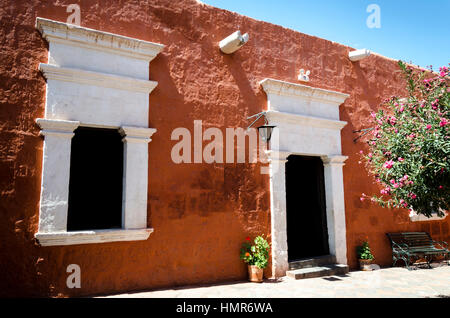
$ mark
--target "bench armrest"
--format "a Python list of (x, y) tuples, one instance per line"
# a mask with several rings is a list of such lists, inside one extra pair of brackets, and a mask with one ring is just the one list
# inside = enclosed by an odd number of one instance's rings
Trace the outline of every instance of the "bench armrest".
[(443, 248), (448, 249), (448, 243), (444, 241), (435, 241), (433, 240), (432, 242), (433, 244), (437, 244), (441, 246)]
[(401, 252), (406, 253), (409, 251), (409, 247), (408, 245), (404, 243), (400, 243), (392, 242), (393, 246), (393, 248), (399, 249)]

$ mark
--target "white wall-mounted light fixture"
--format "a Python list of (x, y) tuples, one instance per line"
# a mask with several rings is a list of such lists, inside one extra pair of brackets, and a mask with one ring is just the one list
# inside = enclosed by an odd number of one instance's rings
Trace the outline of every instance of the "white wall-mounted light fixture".
[(238, 30), (221, 41), (219, 42), (219, 46), (221, 51), (226, 54), (231, 54), (238, 50), (241, 47), (249, 40), (249, 36), (246, 32), (243, 36), (239, 30)]
[(366, 49), (359, 49), (361, 50), (357, 50), (349, 52), (349, 59), (353, 62), (361, 60), (367, 57), (371, 54), (370, 50)]

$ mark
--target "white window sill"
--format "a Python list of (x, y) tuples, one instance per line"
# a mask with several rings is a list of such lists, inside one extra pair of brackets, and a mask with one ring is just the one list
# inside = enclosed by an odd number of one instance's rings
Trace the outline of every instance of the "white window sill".
[(80, 244), (104, 243), (108, 242), (131, 241), (147, 240), (153, 230), (152, 228), (147, 228), (145, 229), (118, 229), (96, 230), (79, 231), (69, 232), (37, 233), (36, 232), (35, 237), (39, 242), (41, 246), (75, 245)]
[(432, 221), (443, 220), (447, 217), (448, 213), (446, 212), (443, 213), (446, 214), (442, 217), (440, 217), (436, 214), (432, 214), (432, 216), (430, 217), (428, 217), (422, 214), (417, 214), (413, 212), (411, 212), (409, 216), (411, 221), (413, 222)]

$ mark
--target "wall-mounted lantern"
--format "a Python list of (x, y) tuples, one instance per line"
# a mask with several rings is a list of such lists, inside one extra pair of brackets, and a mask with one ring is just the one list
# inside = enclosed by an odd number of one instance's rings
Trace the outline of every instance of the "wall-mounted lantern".
[(263, 116), (265, 121), (264, 125), (257, 127), (259, 133), (263, 141), (268, 142), (270, 141), (272, 135), (273, 129), (277, 126), (269, 125), (268, 121), (266, 117), (266, 112), (262, 112), (257, 114), (256, 114), (249, 117), (246, 119), (257, 117), (247, 128), (247, 130), (252, 126)]

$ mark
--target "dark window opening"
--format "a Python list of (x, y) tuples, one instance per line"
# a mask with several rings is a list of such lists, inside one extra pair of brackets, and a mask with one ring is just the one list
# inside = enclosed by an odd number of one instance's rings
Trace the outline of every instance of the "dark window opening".
[(122, 137), (117, 129), (109, 129), (80, 127), (75, 130), (75, 134), (72, 140), (71, 148), (70, 174), (67, 231), (72, 231), (96, 229), (102, 229), (121, 228), (122, 222), (122, 198), (123, 176), (123, 146)]

